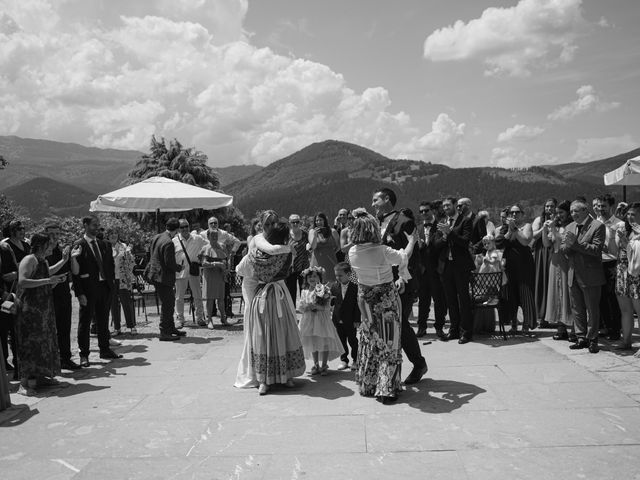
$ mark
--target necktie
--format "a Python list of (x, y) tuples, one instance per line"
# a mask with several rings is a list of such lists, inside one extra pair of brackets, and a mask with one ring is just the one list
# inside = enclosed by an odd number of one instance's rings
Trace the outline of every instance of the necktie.
[(577, 226), (577, 236), (578, 238), (581, 234), (582, 230), (584, 226), (585, 225), (580, 224), (578, 225)]
[(95, 240), (92, 240), (91, 243), (92, 250), (97, 262), (99, 271), (100, 280), (104, 280), (106, 278), (104, 273), (104, 269), (101, 255), (96, 242)]
[(449, 226), (452, 227), (453, 227), (454, 223), (454, 219), (455, 220), (452, 216), (450, 219), (449, 217)]

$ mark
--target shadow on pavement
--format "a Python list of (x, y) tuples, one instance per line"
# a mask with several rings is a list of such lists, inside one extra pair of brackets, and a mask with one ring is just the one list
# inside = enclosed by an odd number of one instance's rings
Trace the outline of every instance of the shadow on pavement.
[(475, 343), (486, 345), (495, 348), (507, 346), (512, 346), (517, 344), (521, 344), (537, 342), (540, 341), (538, 337), (543, 336), (538, 333), (530, 333), (526, 336), (519, 333), (516, 336), (508, 335), (506, 340), (499, 334), (493, 334), (490, 336), (474, 336), (473, 341)]
[(426, 413), (432, 413), (436, 414), (445, 413), (449, 413), (460, 408), (471, 401), (478, 395), (487, 391), (473, 384), (447, 380), (438, 380), (424, 379), (420, 383), (414, 384), (399, 396), (398, 403), (405, 403)]
[(317, 376), (312, 378), (298, 377), (294, 379), (295, 384), (295, 388), (289, 388), (282, 386), (274, 386), (270, 389), (270, 393), (282, 395), (292, 395), (314, 397), (318, 397), (330, 400), (352, 396), (356, 393), (353, 390), (337, 382), (345, 378), (352, 378), (353, 374), (349, 375), (349, 372), (339, 372), (333, 371), (328, 375), (324, 377)]
[(21, 404), (19, 405), (13, 405), (6, 410), (0, 413), (0, 428), (15, 427), (21, 425), (39, 413), (39, 409), (35, 408), (31, 409), (28, 405)]

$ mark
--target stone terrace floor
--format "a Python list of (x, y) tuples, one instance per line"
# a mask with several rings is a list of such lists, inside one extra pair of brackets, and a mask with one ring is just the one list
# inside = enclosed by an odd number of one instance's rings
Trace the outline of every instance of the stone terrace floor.
[(186, 326), (188, 336), (180, 342), (160, 343), (157, 339), (157, 316), (150, 316), (150, 323), (141, 326), (137, 337), (122, 336), (124, 358), (107, 364), (93, 355), (91, 368), (61, 377), (64, 383), (33, 399), (12, 394), (13, 408), (0, 413), (0, 478), (5, 479), (380, 479), (388, 478), (469, 479), (640, 479), (640, 358), (614, 353), (605, 342), (599, 355), (569, 351), (567, 342), (553, 342), (551, 329), (539, 331), (536, 338), (517, 337), (508, 341), (483, 336), (468, 345), (440, 342), (431, 334), (420, 342), (430, 370), (421, 383), (408, 387), (396, 404), (387, 406), (358, 395), (351, 372), (332, 371), (328, 377), (300, 376), (294, 389), (277, 389), (261, 398), (255, 389), (240, 390), (232, 388), (242, 345), (242, 324), (210, 330)]

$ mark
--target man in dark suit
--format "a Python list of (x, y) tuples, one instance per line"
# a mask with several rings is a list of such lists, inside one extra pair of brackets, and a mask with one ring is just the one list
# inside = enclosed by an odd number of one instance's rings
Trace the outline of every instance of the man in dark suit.
[[(417, 292), (417, 278), (419, 267), (419, 253), (415, 250), (410, 258), (408, 268), (411, 278), (401, 278), (397, 267), (393, 267), (393, 273), (402, 306), (401, 345), (408, 359), (413, 365), (413, 369), (405, 380), (405, 384), (413, 384), (419, 382), (428, 369), (426, 361), (422, 355), (416, 335), (409, 323), (409, 318)], [(392, 189), (383, 188), (373, 194), (372, 205), (380, 222), (382, 243), (394, 249), (406, 248), (408, 241), (405, 233), (410, 235), (415, 233), (416, 228), (415, 221), (395, 209), (397, 197)]]
[(577, 342), (569, 347), (573, 349), (588, 348), (591, 353), (598, 353), (599, 316), (600, 312), (599, 308), (601, 289), (605, 282), (605, 278), (602, 265), (602, 251), (605, 241), (606, 233), (604, 224), (590, 216), (585, 202), (579, 201), (574, 201), (570, 208), (571, 215), (574, 221), (566, 227), (560, 250), (567, 255), (569, 263), (568, 282), (570, 289), (571, 304), (574, 317)]
[(340, 262), (334, 267), (334, 271), (337, 281), (331, 285), (331, 291), (333, 306), (332, 319), (345, 352), (341, 356), (341, 363), (337, 370), (343, 370), (348, 368), (349, 358), (349, 348), (350, 346), (352, 360), (351, 371), (356, 369), (358, 345), (356, 333), (356, 327), (360, 322), (360, 312), (357, 299), (358, 291), (357, 285), (351, 282), (349, 276), (351, 272), (351, 266), (346, 262)]
[(150, 258), (147, 277), (154, 285), (161, 304), (160, 335), (160, 341), (174, 341), (187, 334), (176, 329), (174, 323), (175, 287), (176, 273), (183, 269), (185, 265), (177, 265), (175, 258), (175, 247), (172, 239), (178, 234), (179, 222), (177, 218), (171, 217), (166, 224), (166, 231), (155, 236), (150, 247)]
[(420, 261), (419, 270), (419, 298), (418, 331), (416, 335), (419, 339), (426, 334), (431, 302), (433, 300), (434, 305), (435, 319), (434, 327), (439, 338), (444, 338), (443, 328), (447, 309), (441, 280), (437, 270), (438, 264), (438, 252), (434, 241), (437, 233), (437, 221), (435, 215), (438, 207), (432, 202), (423, 201), (418, 208), (423, 221), (418, 230), (419, 236), (418, 249)]
[(80, 249), (80, 253), (70, 260), (76, 264), (70, 268), (75, 273), (72, 277), (75, 294), (80, 304), (78, 331), (78, 342), (80, 354), (80, 366), (89, 367), (90, 335), (91, 320), (95, 318), (100, 354), (100, 358), (107, 359), (123, 358), (111, 350), (109, 341), (110, 337), (108, 324), (111, 302), (111, 297), (114, 293), (115, 278), (114, 274), (115, 268), (111, 249), (109, 245), (96, 237), (100, 228), (99, 220), (95, 215), (83, 217), (82, 222), (85, 234), (73, 246)]
[(470, 216), (470, 200), (465, 198), (457, 200), (451, 196), (443, 200), (443, 206), (446, 216), (446, 220), (438, 224), (438, 234), (435, 239), (436, 248), (439, 252), (438, 265), (438, 272), (440, 273), (450, 318), (450, 329), (444, 340), (451, 340), (458, 339), (459, 344), (468, 343), (472, 338), (473, 324), (472, 307), (469, 289), (470, 276), (475, 267), (469, 249), (473, 225)]

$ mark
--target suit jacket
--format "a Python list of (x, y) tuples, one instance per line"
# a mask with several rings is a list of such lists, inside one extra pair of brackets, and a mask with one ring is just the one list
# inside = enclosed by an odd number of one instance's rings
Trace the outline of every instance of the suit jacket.
[[(604, 224), (590, 217), (588, 217), (575, 243), (571, 246), (566, 245), (564, 238), (561, 244), (561, 251), (565, 253), (569, 261), (568, 282), (569, 286), (573, 286), (575, 280), (580, 287), (591, 287), (600, 286), (605, 284), (605, 279), (602, 264), (602, 250), (605, 240), (606, 233)], [(572, 222), (565, 229), (566, 232), (571, 232), (577, 235), (577, 222)]]
[(350, 326), (360, 322), (360, 311), (357, 300), (358, 290), (356, 284), (349, 282), (345, 296), (343, 299), (341, 286), (339, 282), (334, 282), (331, 286), (331, 294), (334, 298), (333, 302), (334, 306), (332, 315), (332, 319), (335, 326), (341, 323)]
[(180, 270), (175, 259), (175, 247), (171, 235), (166, 231), (155, 236), (150, 247), (150, 258), (148, 270), (148, 279), (155, 283), (170, 286), (175, 285), (176, 273)]
[[(82, 250), (80, 254), (76, 259), (79, 266), (79, 271), (77, 275), (73, 275), (73, 285), (76, 296), (84, 295), (89, 297), (96, 292), (99, 282), (99, 266), (92, 249), (84, 237), (75, 242), (74, 246), (81, 246)], [(96, 239), (97, 245), (101, 255), (106, 285), (111, 291), (114, 287), (114, 274), (115, 270), (111, 246), (102, 240)]]
[(477, 254), (484, 253), (485, 251), (482, 243), (482, 239), (487, 235), (486, 220), (485, 218), (480, 217), (476, 214), (472, 214), (470, 218), (471, 218), (472, 224), (471, 243), (472, 253)]
[(439, 251), (438, 272), (442, 273), (446, 265), (452, 264), (453, 268), (462, 272), (469, 272), (475, 269), (475, 264), (469, 250), (470, 241), (473, 227), (471, 218), (458, 215), (450, 232), (446, 239), (442, 234), (437, 235), (435, 239), (436, 247)]
[[(399, 212), (393, 212), (386, 229), (383, 233), (382, 244), (397, 250), (405, 248), (408, 244), (408, 240), (405, 233), (412, 234), (416, 227), (414, 220)], [(417, 276), (420, 270), (420, 261), (418, 249), (414, 247), (412, 255), (409, 259), (408, 266), (409, 273), (411, 274), (412, 278), (405, 287), (405, 291), (417, 291)], [(394, 281), (399, 278), (398, 271), (398, 267), (394, 265), (393, 270)]]
[(420, 273), (423, 275), (430, 270), (435, 272), (438, 268), (439, 254), (435, 237), (443, 235), (437, 230), (437, 220), (434, 220), (430, 225), (428, 240), (428, 244), (425, 234), (425, 223), (421, 224), (418, 228), (419, 242), (416, 246), (420, 260)]

